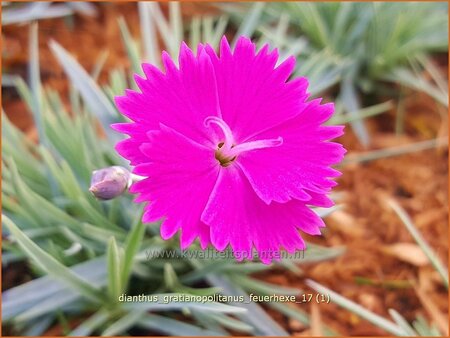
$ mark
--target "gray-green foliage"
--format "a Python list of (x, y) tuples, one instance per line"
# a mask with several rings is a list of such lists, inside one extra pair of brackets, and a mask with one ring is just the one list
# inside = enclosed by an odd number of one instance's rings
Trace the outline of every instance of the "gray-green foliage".
[[(109, 83), (101, 87), (95, 80), (104, 62), (103, 54), (92, 75), (85, 71), (70, 54), (53, 40), (49, 46), (66, 73), (70, 85), (68, 106), (58, 92), (41, 86), (37, 43), (37, 24), (33, 23), (30, 30), (30, 84), (19, 77), (10, 78), (12, 83), (32, 113), (38, 128), (39, 141), (35, 144), (9, 121), (2, 111), (2, 166), (3, 236), (3, 266), (7, 268), (19, 261), (27, 261), (36, 279), (3, 292), (2, 317), (4, 323), (22, 335), (39, 335), (56, 321), (61, 322), (65, 334), (78, 335), (102, 334), (107, 335), (129, 334), (131, 329), (139, 327), (164, 334), (191, 335), (224, 335), (230, 331), (264, 335), (286, 335), (285, 331), (257, 304), (233, 304), (172, 302), (168, 304), (148, 303), (120, 303), (117, 297), (123, 293), (154, 295), (175, 294), (206, 295), (219, 292), (229, 295), (246, 295), (246, 292), (265, 293), (269, 291), (283, 293), (296, 291), (257, 281), (248, 275), (253, 271), (262, 271), (273, 268), (286, 268), (298, 274), (302, 272), (291, 260), (270, 266), (257, 263), (237, 263), (234, 259), (155, 258), (147, 258), (148, 251), (159, 252), (170, 250), (179, 250), (177, 240), (164, 241), (159, 237), (158, 224), (146, 224), (141, 223), (142, 205), (134, 204), (129, 194), (108, 202), (98, 202), (88, 191), (91, 173), (95, 169), (123, 163), (112, 148), (118, 135), (110, 130), (109, 124), (123, 119), (114, 106), (112, 99), (130, 85), (131, 74), (119, 69), (111, 70)], [(152, 27), (162, 35), (169, 49), (174, 55), (184, 34), (178, 3), (171, 3), (169, 20), (165, 19), (158, 4), (146, 3), (140, 5), (142, 27)], [(218, 18), (195, 18), (188, 34), (191, 42), (208, 41), (216, 46), (228, 20), (223, 16)], [(124, 43), (134, 70), (142, 58), (140, 44), (129, 36), (125, 22), (121, 21), (120, 26)], [(314, 246), (309, 257), (314, 261), (333, 258), (343, 251)], [(70, 332), (66, 322), (71, 318), (87, 315), (87, 319)], [(147, 53), (159, 48), (150, 35), (144, 40)], [(177, 312), (182, 314), (191, 324), (182, 321)], [(307, 318), (303, 313), (293, 310), (294, 314)], [(200, 249), (195, 244), (191, 250)], [(147, 311), (162, 312), (157, 315)], [(198, 286), (207, 283), (210, 287)]]

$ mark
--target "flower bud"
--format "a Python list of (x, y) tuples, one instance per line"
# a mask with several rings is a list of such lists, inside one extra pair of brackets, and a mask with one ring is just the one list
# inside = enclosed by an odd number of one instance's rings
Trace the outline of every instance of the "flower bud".
[(109, 200), (121, 195), (131, 184), (131, 173), (127, 169), (120, 166), (113, 166), (110, 167), (93, 171), (91, 181), (91, 185), (89, 191), (97, 198), (101, 200)]

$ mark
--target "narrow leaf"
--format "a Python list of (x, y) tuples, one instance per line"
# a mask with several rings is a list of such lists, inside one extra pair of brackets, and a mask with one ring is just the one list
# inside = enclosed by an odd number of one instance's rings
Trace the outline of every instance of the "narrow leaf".
[(430, 261), (435, 268), (441, 276), (447, 288), (449, 284), (448, 271), (444, 266), (439, 259), (436, 254), (422, 236), (414, 225), (411, 219), (404, 209), (393, 199), (389, 198), (387, 201), (388, 205), (391, 207), (401, 220), (405, 226), (408, 231), (423, 251)]
[(108, 244), (107, 254), (108, 266), (108, 289), (110, 297), (113, 302), (117, 302), (120, 294), (122, 290), (121, 287), (121, 280), (120, 271), (121, 263), (118, 248), (114, 237), (110, 237)]
[(132, 270), (134, 258), (140, 247), (141, 246), (145, 231), (145, 224), (139, 219), (135, 223), (125, 242), (125, 251), (123, 265), (123, 270), (121, 274), (121, 282), (123, 286), (124, 290), (126, 290), (128, 281)]
[(140, 319), (137, 325), (146, 329), (164, 334), (175, 336), (189, 336), (193, 337), (200, 336), (220, 336), (221, 333), (210, 330), (206, 330), (200, 327), (167, 317), (148, 313), (141, 319)]
[(92, 78), (66, 50), (56, 42), (52, 40), (50, 43), (50, 47), (52, 51), (75, 87), (76, 87), (94, 115), (100, 120), (105, 130), (111, 141), (118, 140), (118, 134), (114, 132), (109, 126), (111, 124), (118, 121), (118, 113), (114, 107)]
[(27, 255), (33, 260), (35, 264), (42, 268), (46, 273), (59, 279), (71, 287), (87, 297), (98, 302), (102, 302), (104, 298), (101, 292), (92, 286), (86, 281), (44, 251), (39, 247), (24, 234), (7, 216), (3, 215), (3, 222), (17, 241)]
[(329, 289), (322, 285), (311, 280), (307, 279), (306, 282), (307, 285), (316, 291), (322, 294), (328, 295), (330, 297), (330, 301), (346, 309), (367, 320), (378, 327), (385, 330), (393, 335), (402, 336), (408, 335), (403, 328), (384, 318), (368, 310), (348, 299)]
[(132, 311), (127, 314), (119, 319), (108, 327), (105, 331), (102, 332), (101, 336), (115, 336), (126, 333), (126, 329), (127, 330), (138, 323), (140, 319), (144, 316), (145, 312), (143, 311)]

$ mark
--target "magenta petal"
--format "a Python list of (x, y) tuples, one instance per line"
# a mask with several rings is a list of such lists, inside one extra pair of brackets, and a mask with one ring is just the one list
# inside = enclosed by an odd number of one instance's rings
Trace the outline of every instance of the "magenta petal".
[(161, 225), (160, 232), (162, 239), (167, 240), (174, 236), (176, 233), (180, 228), (181, 224), (175, 220), (175, 221), (172, 219), (168, 219), (163, 221)]
[(162, 56), (166, 69), (166, 75), (150, 64), (144, 64), (143, 68), (146, 78), (135, 76), (136, 82), (142, 93), (127, 90), (125, 96), (114, 98), (120, 111), (147, 131), (157, 129), (160, 122), (165, 125), (200, 143), (211, 145), (210, 135), (202, 123), (207, 116), (217, 116), (220, 111), (217, 92), (215, 74), (210, 58), (204, 51), (196, 57), (187, 46), (183, 45), (180, 54), (180, 69), (178, 70), (171, 60), (170, 62), (166, 53)]
[(307, 95), (306, 90), (307, 82), (304, 78), (299, 81), (286, 82), (294, 67), (295, 61), (292, 57), (279, 66), (275, 68), (278, 57), (276, 50), (267, 54), (267, 47), (255, 55), (255, 45), (247, 38), (241, 36), (232, 54), (225, 38), (221, 40), (220, 57), (218, 57), (210, 46), (204, 47), (211, 58), (217, 81), (217, 89), (222, 117), (232, 130), (238, 143), (244, 141), (256, 133), (283, 122), (297, 115), (303, 108)]
[(266, 203), (274, 201), (283, 203), (293, 199), (301, 200), (308, 204), (320, 206), (329, 204), (323, 198), (320, 202), (317, 195), (313, 198), (310, 192), (318, 194), (326, 194), (336, 183), (330, 179), (341, 175), (338, 171), (329, 166), (339, 163), (343, 158), (345, 151), (341, 144), (328, 142), (329, 137), (341, 136), (342, 126), (333, 127), (321, 126), (321, 123), (328, 119), (333, 111), (332, 105), (320, 105), (318, 100), (310, 102), (305, 110), (292, 119), (257, 135), (253, 139), (268, 139), (279, 137), (283, 138), (283, 143), (280, 147), (253, 150), (240, 155), (238, 161), (258, 196)]
[(160, 130), (149, 133), (150, 143), (143, 143), (140, 148), (148, 159), (147, 163), (137, 166), (135, 171), (142, 175), (150, 177), (132, 185), (131, 192), (140, 194), (139, 199), (150, 203), (145, 210), (144, 221), (155, 221), (164, 218), (161, 228), (161, 234), (164, 239), (172, 237), (177, 231), (181, 230), (181, 247), (186, 249), (198, 236), (204, 248), (209, 242), (209, 228), (199, 220), (217, 178), (219, 166), (215, 159), (213, 151), (198, 144), (172, 129), (163, 125)]
[(129, 160), (132, 165), (136, 165), (147, 162), (148, 158), (141, 152), (140, 153), (139, 148), (143, 142), (148, 142), (146, 135), (143, 133), (136, 133), (130, 138), (121, 141), (116, 144), (115, 148), (118, 153), (123, 157)]

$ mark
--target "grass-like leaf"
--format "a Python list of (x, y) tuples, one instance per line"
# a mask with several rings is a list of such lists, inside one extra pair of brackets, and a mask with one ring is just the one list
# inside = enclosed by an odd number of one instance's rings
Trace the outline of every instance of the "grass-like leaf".
[(140, 327), (164, 334), (175, 336), (189, 336), (193, 337), (198, 336), (219, 336), (223, 334), (210, 330), (203, 329), (199, 327), (171, 318), (158, 315), (152, 314), (147, 313), (144, 317), (139, 320), (137, 324)]
[(401, 220), (404, 225), (408, 231), (417, 243), (428, 258), (431, 263), (441, 276), (441, 277), (444, 282), (447, 289), (449, 285), (448, 270), (444, 266), (436, 254), (418, 231), (413, 222), (409, 216), (406, 212), (396, 201), (392, 199), (388, 199), (387, 202), (390, 207), (391, 207)]
[(130, 311), (129, 313), (122, 316), (116, 321), (110, 325), (107, 329), (102, 332), (101, 336), (114, 336), (126, 333), (127, 330), (138, 323), (141, 318), (145, 315), (145, 311), (136, 310), (134, 311)]
[(11, 7), (2, 10), (2, 25), (6, 25), (23, 23), (36, 20), (46, 19), (61, 17), (73, 14), (73, 10), (68, 6), (64, 4), (51, 5), (51, 2), (42, 2), (38, 3), (30, 3), (25, 5), (18, 8)]
[(153, 21), (151, 14), (151, 8), (152, 4), (148, 2), (139, 2), (138, 5), (140, 19), (140, 23), (141, 27), (143, 45), (145, 49), (145, 56), (149, 63), (156, 65), (160, 65), (158, 52), (159, 48), (156, 33), (155, 25)]
[[(82, 95), (86, 103), (89, 105), (90, 109), (101, 122), (103, 126), (109, 126), (111, 123), (118, 122), (118, 115), (117, 111), (98, 86), (89, 75), (67, 51), (55, 41), (50, 41), (50, 47), (59, 62), (62, 66), (74, 85)], [(118, 134), (113, 132), (110, 128), (105, 128), (105, 132), (110, 136), (111, 143), (118, 139)]]
[(416, 319), (413, 324), (414, 329), (419, 333), (419, 335), (427, 337), (428, 336), (441, 336), (441, 335), (438, 329), (434, 325), (430, 326), (422, 315), (418, 315)]
[(38, 22), (33, 22), (30, 26), (29, 35), (30, 33), (29, 49), (30, 53), (29, 58), (29, 65), (28, 69), (30, 82), (32, 105), (32, 110), (35, 124), (38, 132), (39, 138), (41, 143), (46, 143), (46, 137), (43, 129), (42, 112), (41, 87), (39, 59)]
[(3, 215), (3, 222), (12, 234), (27, 255), (33, 260), (35, 264), (42, 268), (45, 272), (64, 282), (85, 296), (95, 301), (100, 302), (104, 300), (103, 294), (86, 281), (66, 267), (40, 248), (23, 233), (7, 216)]
[[(302, 311), (294, 308), (284, 303), (272, 302), (267, 304), (268, 306), (283, 314), (288, 317), (298, 321), (306, 325), (310, 326), (310, 319), (308, 315)], [(331, 329), (326, 326), (323, 327), (325, 336), (341, 336), (336, 331)]]
[(390, 110), (393, 106), (393, 101), (388, 101), (381, 103), (361, 109), (353, 114), (346, 115), (342, 114), (333, 116), (326, 124), (334, 125), (343, 124), (351, 122), (358, 120), (362, 120), (372, 116), (376, 116)]
[(351, 154), (346, 156), (346, 157), (340, 165), (342, 166), (351, 163), (360, 163), (402, 155), (421, 151), (431, 149), (448, 144), (448, 140), (446, 137), (442, 137), (442, 138), (427, 140), (404, 145), (398, 146), (377, 150), (370, 151), (359, 154)]
[(122, 289), (121, 276), (121, 271), (122, 263), (118, 247), (114, 237), (110, 237), (108, 244), (107, 254), (108, 266), (108, 289), (110, 298), (113, 302), (117, 302), (118, 298), (121, 293)]
[(244, 18), (243, 23), (239, 28), (235, 36), (236, 37), (232, 44), (234, 46), (237, 42), (237, 38), (242, 35), (249, 37), (253, 35), (253, 33), (258, 25), (260, 17), (265, 6), (264, 2), (255, 2), (252, 6), (245, 18)]
[(241, 321), (221, 313), (205, 312), (203, 315), (215, 321), (224, 327), (237, 332), (243, 332), (249, 334), (250, 332), (250, 334), (254, 331), (253, 327)]
[(416, 74), (412, 71), (404, 67), (398, 67), (388, 74), (383, 77), (385, 79), (391, 82), (395, 83), (399, 83), (405, 86), (415, 90), (422, 91), (432, 97), (445, 106), (448, 107), (448, 92), (440, 89), (433, 85), (425, 79), (423, 75)]
[(247, 291), (255, 292), (259, 295), (271, 295), (275, 294), (280, 295), (286, 295), (290, 296), (292, 295), (296, 296), (300, 294), (301, 290), (294, 288), (287, 287), (283, 287), (269, 283), (260, 281), (250, 277), (244, 276), (235, 275), (230, 277), (230, 281), (231, 280), (242, 287)]
[[(239, 315), (238, 316), (241, 320), (249, 324), (255, 328), (254, 334), (257, 335), (282, 336), (286, 336), (289, 334), (265, 312), (258, 304), (249, 302), (251, 303), (238, 303), (236, 304), (247, 310), (247, 312)], [(213, 285), (219, 287), (223, 290), (223, 294), (233, 296), (240, 296), (249, 297), (241, 287), (232, 283), (225, 278), (211, 274), (212, 275), (207, 276), (207, 280)]]
[(363, 121), (357, 119), (357, 113), (361, 108), (360, 100), (357, 94), (356, 87), (355, 89), (353, 76), (348, 75), (344, 77), (344, 79), (342, 83), (341, 98), (346, 111), (352, 121), (350, 123), (355, 133), (362, 145), (366, 147), (369, 145), (370, 141), (369, 133), (368, 132)]
[(143, 74), (140, 65), (141, 59), (136, 41), (132, 38), (126, 23), (123, 17), (119, 17), (118, 23), (122, 37), (122, 40), (124, 44), (128, 57), (131, 62), (132, 70), (138, 74)]
[(384, 318), (368, 310), (348, 299), (331, 290), (320, 284), (308, 279), (306, 280), (306, 284), (316, 291), (322, 294), (328, 295), (331, 301), (344, 308), (350, 311), (367, 320), (372, 323), (378, 327), (383, 329), (392, 334), (398, 336), (407, 336), (408, 334), (403, 328)]
[(90, 335), (101, 326), (109, 320), (110, 314), (108, 311), (102, 308), (85, 320), (78, 326), (70, 332), (69, 336), (88, 336)]
[(32, 324), (28, 326), (24, 332), (24, 336), (42, 336), (45, 332), (50, 326), (53, 322), (55, 318), (52, 314), (45, 316), (38, 319), (33, 322), (32, 323)]
[(144, 223), (139, 219), (135, 223), (131, 231), (127, 237), (125, 244), (125, 249), (123, 263), (123, 269), (121, 273), (121, 284), (123, 285), (123, 289), (126, 290), (128, 282), (132, 269), (135, 256), (141, 246), (145, 231), (146, 227)]
[(416, 336), (418, 335), (404, 317), (400, 315), (397, 311), (393, 309), (389, 309), (388, 311), (389, 313), (393, 319), (397, 324), (399, 326), (406, 332), (408, 336)]

